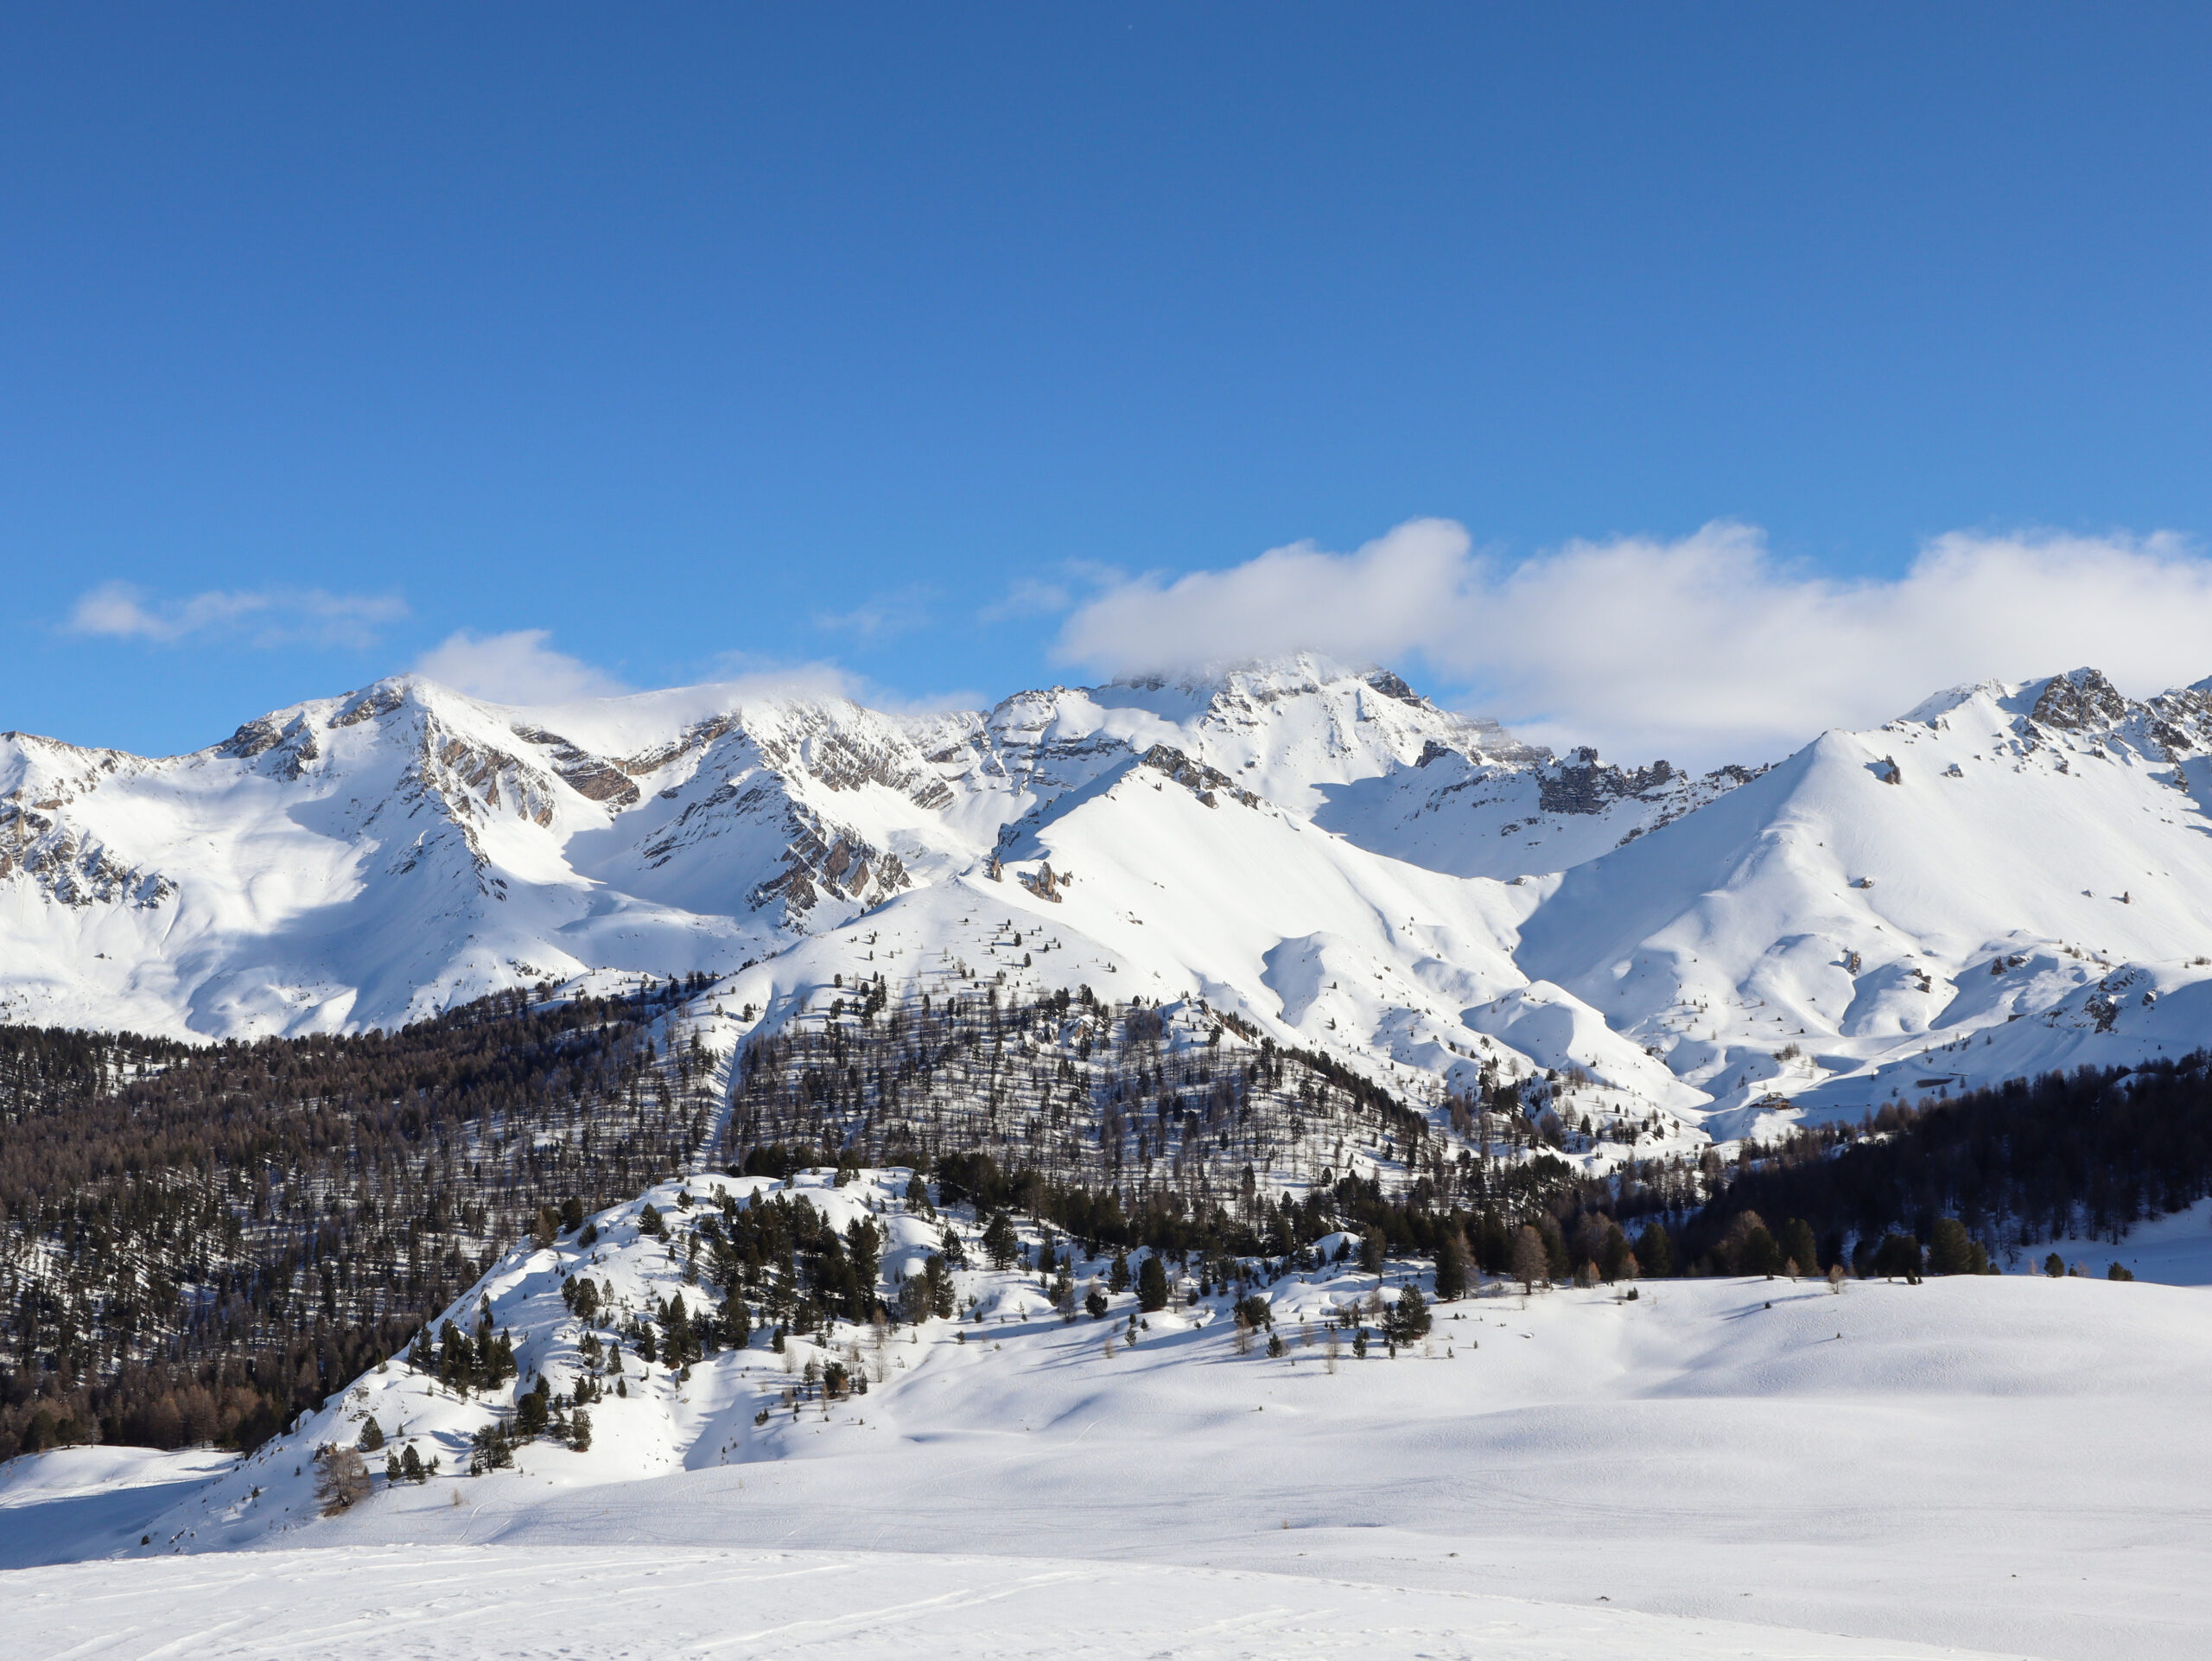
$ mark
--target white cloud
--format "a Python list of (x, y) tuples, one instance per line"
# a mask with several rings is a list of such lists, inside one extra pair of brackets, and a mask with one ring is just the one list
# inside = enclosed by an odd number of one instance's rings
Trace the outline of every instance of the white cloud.
[(407, 605), (397, 595), (334, 595), (321, 589), (209, 590), (179, 600), (153, 600), (130, 583), (110, 581), (80, 595), (64, 627), (68, 633), (173, 644), (197, 636), (242, 636), (264, 647), (302, 643), (363, 647), (374, 640), (379, 626), (406, 615)]
[(465, 630), (454, 633), (416, 661), (411, 671), (458, 690), (493, 702), (513, 704), (545, 704), (620, 695), (632, 690), (617, 678), (579, 659), (548, 647), (549, 631), (528, 629), (481, 636)]
[(1309, 648), (1349, 660), (1421, 665), (1531, 736), (1554, 743), (1593, 741), (1626, 759), (1662, 754), (1688, 763), (1771, 758), (1828, 727), (1877, 725), (1946, 685), (1994, 676), (2013, 680), (2093, 663), (2138, 696), (2212, 674), (2212, 565), (2177, 537), (1948, 534), (1929, 543), (1901, 578), (1848, 582), (1776, 561), (1757, 528), (1718, 522), (1686, 538), (1573, 542), (1512, 566), (1477, 553), (1461, 526), (1420, 519), (1345, 555), (1301, 545), (1271, 550), (1229, 570), (1124, 581), (1071, 614), (1058, 640), (1063, 657), (1110, 672), (1159, 671)]

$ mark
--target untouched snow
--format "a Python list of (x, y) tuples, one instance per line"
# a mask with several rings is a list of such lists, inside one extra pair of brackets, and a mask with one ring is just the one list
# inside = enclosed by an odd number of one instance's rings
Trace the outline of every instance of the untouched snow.
[[(461, 1399), (395, 1364), (251, 1460), (183, 1497), (147, 1487), (79, 1550), (99, 1562), (0, 1576), (0, 1606), (14, 1630), (52, 1633), (55, 1651), (139, 1626), (103, 1654), (151, 1653), (157, 1611), (188, 1653), (336, 1653), (385, 1620), (399, 1653), (690, 1653), (718, 1639), (744, 1652), (866, 1653), (903, 1620), (920, 1644), (984, 1653), (1295, 1654), (1374, 1627), (1378, 1654), (1905, 1655), (1914, 1643), (2037, 1658), (2193, 1658), (2212, 1647), (2212, 1537), (2200, 1513), (2212, 1473), (2212, 1327), (2198, 1289), (2018, 1275), (1898, 1284), (1707, 1280), (1523, 1296), (1502, 1288), (1444, 1307), (1425, 1345), (1327, 1365), (1324, 1311), (1376, 1290), (1374, 1280), (1336, 1268), (1262, 1286), (1288, 1353), (1239, 1352), (1220, 1296), (1152, 1314), (1128, 1348), (1128, 1295), (1100, 1322), (1049, 1313), (1033, 1274), (963, 1271), (958, 1290), (982, 1317), (857, 1340), (872, 1387), (845, 1402), (781, 1401), (794, 1378), (765, 1342), (696, 1365), (688, 1382), (629, 1359), (626, 1397), (597, 1403), (589, 1453), (533, 1443), (512, 1473), (454, 1477), (462, 1436), (513, 1397)], [(522, 1358), (565, 1386), (581, 1330), (553, 1293), (563, 1269), (589, 1273), (630, 1301), (684, 1295), (677, 1257), (629, 1229), (635, 1206), (602, 1215), (595, 1263), (567, 1243), (506, 1259), (455, 1310), (488, 1296)], [(443, 1455), (446, 1476), (373, 1496), (340, 1518), (312, 1518), (306, 1454), (369, 1414)], [(902, 1172), (833, 1188), (817, 1173), (795, 1187), (836, 1221), (868, 1214), (891, 1228), (887, 1274), (911, 1262), (939, 1225), (901, 1209)], [(0, 1562), (37, 1563), (50, 1534), (35, 1504), (0, 1508)], [(604, 1595), (553, 1596), (547, 1586), (600, 1586)]]
[(129, 1447), (66, 1448), (0, 1463), (0, 1562), (10, 1567), (43, 1562), (64, 1562), (105, 1553), (138, 1530), (145, 1518), (178, 1503), (236, 1465), (235, 1457), (211, 1449), (188, 1449), (172, 1453)]

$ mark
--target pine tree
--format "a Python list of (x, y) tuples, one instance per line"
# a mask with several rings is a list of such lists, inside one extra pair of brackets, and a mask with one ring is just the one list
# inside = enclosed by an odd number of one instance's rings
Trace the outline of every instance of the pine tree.
[(1002, 1209), (994, 1212), (982, 1232), (981, 1244), (993, 1268), (1002, 1270), (1011, 1267), (1018, 1257), (1020, 1250), (1019, 1236), (1010, 1215)]
[(358, 1448), (365, 1454), (377, 1451), (385, 1446), (385, 1437), (377, 1420), (372, 1416), (365, 1422), (358, 1441)]
[(1389, 1319), (1389, 1334), (1395, 1343), (1409, 1343), (1425, 1335), (1432, 1329), (1432, 1317), (1426, 1301), (1417, 1289), (1408, 1285), (1402, 1289)]
[(734, 1287), (725, 1297), (721, 1313), (722, 1340), (733, 1349), (743, 1349), (748, 1347), (752, 1324), (749, 1308), (742, 1295)]
[(543, 1434), (548, 1424), (550, 1388), (548, 1380), (541, 1373), (534, 1388), (518, 1399), (515, 1418), (515, 1434), (519, 1440), (532, 1441)]
[(1820, 1271), (1817, 1249), (1810, 1225), (1802, 1218), (1792, 1218), (1785, 1223), (1777, 1244), (1783, 1257), (1796, 1265), (1796, 1273), (1802, 1276), (1817, 1275)]
[(1970, 1238), (1963, 1224), (1955, 1218), (1940, 1218), (1931, 1231), (1929, 1254), (1929, 1268), (1932, 1273), (1947, 1276), (1983, 1272), (1987, 1262), (1986, 1251)]
[(1439, 1243), (1435, 1258), (1434, 1287), (1437, 1298), (1441, 1301), (1455, 1301), (1465, 1293), (1467, 1283), (1465, 1252), (1456, 1231), (1447, 1230)]
[(1164, 1264), (1159, 1254), (1155, 1251), (1147, 1255), (1140, 1265), (1137, 1276), (1137, 1290), (1140, 1308), (1147, 1314), (1166, 1309), (1169, 1297), (1169, 1286)]

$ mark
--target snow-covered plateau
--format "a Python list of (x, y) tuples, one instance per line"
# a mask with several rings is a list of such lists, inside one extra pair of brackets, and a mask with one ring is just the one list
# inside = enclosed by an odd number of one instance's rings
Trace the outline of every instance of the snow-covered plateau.
[[(207, 750), (156, 760), (13, 734), (0, 737), (0, 1019), (213, 1038), (386, 1028), (499, 988), (697, 971), (715, 976), (724, 1052), (858, 979), (884, 977), (895, 996), (980, 974), (1015, 997), (1063, 989), (1206, 1005), (1435, 1104), (1479, 1077), (1560, 1073), (1592, 1092), (1569, 1106), (1599, 1124), (1658, 1117), (1669, 1141), (1728, 1141), (2015, 1076), (2186, 1052), (2212, 1037), (2212, 698), (2204, 685), (2131, 702), (2094, 671), (1943, 692), (1875, 732), (1830, 732), (1778, 763), (1690, 776), (1662, 761), (1630, 768), (1529, 749), (1495, 725), (1445, 712), (1393, 676), (1299, 658), (1196, 679), (1023, 692), (985, 712), (894, 716), (841, 700), (708, 686), (530, 710), (494, 706), (410, 677), (269, 713)], [(1049, 948), (1006, 946), (1044, 929)]]
[[(1528, 1295), (1504, 1284), (1432, 1305), (1428, 1333), (1389, 1345), (1381, 1311), (1425, 1281), (1414, 1263), (1363, 1273), (1350, 1240), (1326, 1241), (1313, 1268), (1247, 1263), (1202, 1285), (1171, 1263), (1164, 1306), (1143, 1310), (1103, 1259), (1069, 1266), (1105, 1309), (1056, 1309), (1035, 1267), (1039, 1247), (1077, 1248), (1023, 1228), (1019, 1263), (991, 1269), (973, 1213), (911, 1197), (907, 1172), (820, 1170), (779, 1182), (700, 1171), (503, 1258), (446, 1315), (505, 1339), (514, 1375), (468, 1389), (404, 1358), (379, 1365), (247, 1459), (77, 1448), (16, 1459), (0, 1478), (0, 1608), (11, 1653), (42, 1656), (1458, 1656), (1502, 1658), (2198, 1657), (2212, 1645), (2212, 1329), (2195, 1287), (2012, 1275), (1903, 1282), (1707, 1279)], [(954, 1239), (974, 1267), (952, 1271), (950, 1316), (716, 1345), (672, 1369), (664, 1334), (715, 1315), (689, 1242), (753, 1207), (804, 1206), (831, 1228), (875, 1230), (887, 1296)], [(318, 1514), (315, 1450), (375, 1441), (365, 1495), (338, 1515)], [(550, 1406), (545, 1431), (487, 1462), (531, 1395)], [(434, 1475), (387, 1479), (404, 1450)], [(1236, 1321), (1245, 1296), (1265, 1301), (1264, 1324)], [(2212, 1258), (2212, 1231), (2196, 1217), (2196, 1263)]]

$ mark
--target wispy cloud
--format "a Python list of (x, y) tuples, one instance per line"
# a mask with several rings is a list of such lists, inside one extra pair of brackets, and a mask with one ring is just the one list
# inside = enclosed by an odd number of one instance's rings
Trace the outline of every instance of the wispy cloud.
[(928, 605), (934, 594), (924, 585), (912, 584), (869, 596), (848, 612), (816, 612), (811, 619), (817, 628), (851, 633), (867, 640), (893, 637), (925, 626), (929, 620)]
[(1993, 676), (2018, 680), (2089, 662), (2139, 695), (2212, 673), (2212, 563), (2178, 536), (1949, 533), (1927, 543), (1903, 576), (1847, 582), (1775, 559), (1757, 527), (1717, 522), (1685, 538), (1573, 542), (1513, 565), (1478, 553), (1465, 529), (1446, 520), (1415, 520), (1348, 554), (1302, 544), (1274, 550), (1229, 570), (1125, 579), (1069, 615), (1058, 639), (1062, 658), (1109, 672), (1174, 670), (1309, 648), (1345, 659), (1423, 665), (1535, 738), (1599, 743), (1625, 756), (1666, 753), (1682, 761), (1765, 758), (1832, 727), (1875, 725), (1942, 686)]
[(1089, 561), (1070, 560), (1059, 563), (1052, 579), (1025, 577), (1016, 582), (1001, 599), (983, 607), (977, 615), (982, 622), (995, 623), (1016, 619), (1053, 615), (1069, 611), (1086, 598), (1128, 582), (1128, 573), (1117, 568)]
[(359, 647), (373, 643), (381, 627), (407, 615), (408, 607), (399, 596), (334, 594), (318, 589), (210, 590), (178, 599), (157, 599), (131, 583), (117, 581), (101, 584), (79, 596), (64, 626), (66, 632), (82, 636), (175, 644), (195, 638), (243, 638), (262, 647), (305, 644)]
[(454, 633), (415, 661), (412, 672), (475, 697), (510, 704), (541, 704), (621, 695), (633, 690), (618, 678), (580, 659), (549, 647), (550, 632), (541, 629), (526, 629), (481, 636), (465, 630)]

